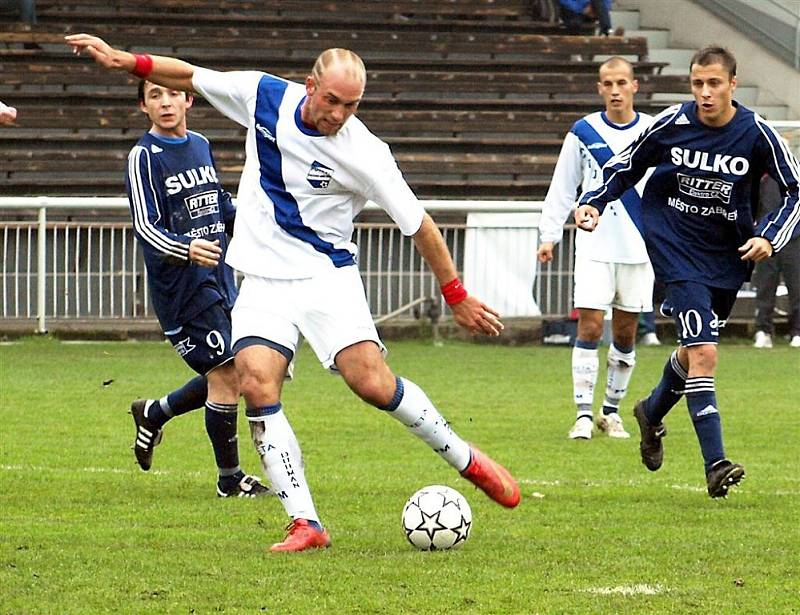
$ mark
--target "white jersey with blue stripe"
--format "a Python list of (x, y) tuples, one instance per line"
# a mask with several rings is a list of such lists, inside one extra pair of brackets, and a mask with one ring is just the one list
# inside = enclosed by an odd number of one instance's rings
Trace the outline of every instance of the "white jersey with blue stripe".
[(261, 72), (218, 72), (196, 67), (193, 79), (194, 88), (222, 113), (247, 128), (246, 159), (239, 186), (234, 236), (228, 251), (227, 263), (244, 273), (268, 278), (291, 279), (308, 278), (337, 267), (355, 264), (357, 248), (351, 240), (354, 218), (370, 199), (382, 207), (406, 235), (413, 235), (420, 227), (424, 211), (404, 179), (387, 145), (369, 131), (359, 119), (352, 116), (334, 136), (325, 136), (303, 124), (299, 115), (307, 92), (304, 86)]
[[(602, 166), (613, 156), (621, 152), (637, 138), (652, 122), (652, 117), (646, 114), (636, 113), (636, 118), (626, 125), (618, 125), (611, 122), (603, 111), (586, 115), (575, 123), (565, 138), (545, 201), (540, 224), (540, 238), (544, 243), (561, 241), (564, 224), (575, 207), (578, 186), (583, 192), (603, 185)], [(595, 261), (634, 264), (648, 262), (647, 251), (635, 218), (640, 210), (639, 202), (647, 178), (643, 178), (635, 187), (630, 189), (618, 200), (610, 204), (608, 212), (593, 233), (579, 232), (576, 237), (576, 256), (588, 258)]]

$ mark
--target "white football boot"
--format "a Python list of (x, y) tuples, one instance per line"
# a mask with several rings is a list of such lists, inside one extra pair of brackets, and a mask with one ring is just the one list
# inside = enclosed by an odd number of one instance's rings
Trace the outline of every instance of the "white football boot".
[(591, 417), (585, 416), (577, 419), (574, 425), (569, 432), (568, 437), (571, 439), (591, 439), (593, 428), (593, 421)]

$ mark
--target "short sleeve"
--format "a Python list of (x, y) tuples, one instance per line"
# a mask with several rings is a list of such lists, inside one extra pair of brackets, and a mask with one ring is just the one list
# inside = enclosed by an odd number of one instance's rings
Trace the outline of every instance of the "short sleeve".
[(406, 182), (398, 166), (387, 145), (376, 139), (377, 143), (372, 149), (372, 154), (364, 167), (367, 171), (367, 176), (362, 179), (369, 186), (365, 191), (365, 196), (377, 204), (388, 213), (404, 235), (409, 236), (415, 234), (420, 228), (424, 214), (424, 209), (416, 196)]
[(220, 72), (198, 67), (194, 70), (193, 81), (193, 87), (200, 94), (215, 108), (229, 118), (243, 126), (248, 126), (254, 109), (257, 92), (258, 84), (264, 73), (253, 71), (238, 71)]

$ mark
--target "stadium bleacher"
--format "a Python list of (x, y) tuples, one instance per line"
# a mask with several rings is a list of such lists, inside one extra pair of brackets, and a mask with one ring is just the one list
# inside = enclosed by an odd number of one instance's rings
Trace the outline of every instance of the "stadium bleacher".
[[(542, 199), (564, 134), (575, 120), (600, 106), (595, 91), (597, 68), (601, 58), (619, 54), (634, 60), (641, 88), (637, 108), (653, 113), (666, 105), (648, 100), (653, 92), (687, 90), (686, 77), (659, 74), (664, 63), (648, 62), (646, 38), (564, 36), (558, 25), (532, 18), (528, 0), (364, 0), (354, 12), (352, 3), (318, 0), (291, 1), (278, 3), (147, 0), (134, 4), (120, 0), (38, 1), (38, 24), (32, 27), (0, 14), (0, 99), (21, 109), (16, 128), (0, 132), (0, 174), (6, 195), (122, 195), (124, 158), (148, 124), (136, 107), (134, 77), (97, 70), (87, 58), (74, 57), (63, 43), (63, 35), (83, 31), (94, 32), (116, 46), (176, 56), (217, 70), (261, 69), (295, 80), (303, 80), (318, 52), (331, 46), (347, 46), (362, 55), (368, 68), (368, 86), (358, 115), (391, 146), (410, 184), (421, 198), (502, 199)], [(199, 100), (190, 113), (189, 126), (206, 134), (212, 141), (224, 184), (235, 193), (243, 159), (243, 130)]]

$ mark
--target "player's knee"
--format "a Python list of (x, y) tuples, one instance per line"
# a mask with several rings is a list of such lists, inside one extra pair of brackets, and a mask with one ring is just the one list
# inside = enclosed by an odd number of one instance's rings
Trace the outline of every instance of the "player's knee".
[(281, 387), (279, 382), (275, 382), (265, 374), (257, 371), (244, 369), (239, 371), (238, 377), (239, 387), (241, 394), (249, 407), (257, 407), (276, 404), (279, 400)]
[(717, 349), (715, 344), (702, 344), (687, 348), (687, 355), (690, 369), (692, 373), (709, 374), (713, 374), (717, 364)]
[(234, 363), (231, 361), (218, 367), (211, 371), (206, 375), (208, 386), (208, 398), (227, 403), (237, 403), (240, 394), (239, 379)]
[(383, 407), (390, 403), (393, 398), (396, 388), (396, 380), (390, 373), (388, 378), (381, 370), (371, 370), (360, 375), (357, 379), (347, 382), (351, 389), (363, 400), (368, 403), (377, 407)]

